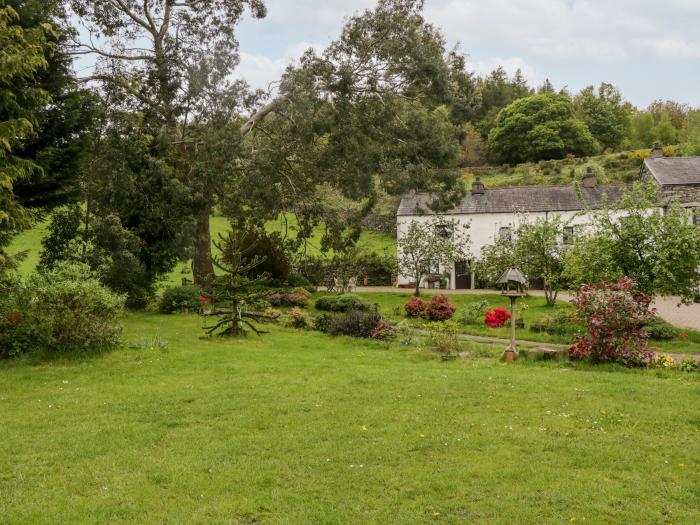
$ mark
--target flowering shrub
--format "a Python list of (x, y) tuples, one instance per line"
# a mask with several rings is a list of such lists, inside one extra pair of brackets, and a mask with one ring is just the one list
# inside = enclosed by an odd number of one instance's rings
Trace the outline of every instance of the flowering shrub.
[(655, 311), (648, 309), (652, 298), (638, 290), (636, 281), (623, 277), (619, 281), (600, 285), (582, 285), (572, 302), (576, 308), (578, 318), (585, 324), (587, 334), (578, 337), (569, 350), (570, 357), (590, 360), (594, 363), (615, 362), (630, 366), (647, 366), (655, 355), (648, 350), (649, 335), (640, 328), (650, 322), (655, 316)]
[(451, 356), (457, 356), (461, 350), (458, 337), (458, 325), (453, 321), (447, 321), (442, 323), (436, 323), (428, 325), (428, 329), (427, 344), (429, 349), (442, 355)]
[(485, 319), (485, 323), (491, 328), (498, 328), (503, 327), (510, 318), (510, 314), (505, 308), (501, 307), (497, 307), (492, 310), (491, 309), (487, 310)]
[(307, 329), (311, 327), (313, 323), (313, 320), (310, 315), (309, 315), (300, 308), (295, 306), (289, 311), (287, 316), (284, 319), (284, 323), (288, 326), (295, 328), (302, 329)]
[(426, 303), (417, 296), (412, 296), (409, 300), (404, 306), (407, 316), (417, 318), (425, 316)]
[(382, 319), (378, 322), (371, 335), (372, 338), (382, 340), (390, 340), (396, 337), (396, 330), (391, 324), (386, 321)]
[(446, 295), (440, 294), (432, 297), (425, 307), (425, 315), (429, 320), (436, 321), (445, 321), (452, 318), (456, 309), (455, 305), (449, 302), (449, 299)]
[(649, 366), (656, 368), (672, 368), (677, 364), (673, 357), (665, 354), (657, 354), (649, 361)]

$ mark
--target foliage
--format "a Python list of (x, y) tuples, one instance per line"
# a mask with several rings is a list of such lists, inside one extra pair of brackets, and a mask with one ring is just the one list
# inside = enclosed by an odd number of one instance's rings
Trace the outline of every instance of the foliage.
[(452, 321), (446, 321), (441, 323), (430, 323), (427, 327), (428, 332), (426, 340), (426, 344), (429, 349), (444, 356), (454, 356), (458, 355), (461, 349), (458, 334), (458, 327), (456, 323)]
[(289, 292), (277, 292), (267, 296), (267, 301), (273, 306), (290, 306), (304, 308), (308, 306), (311, 298), (311, 294), (306, 289), (298, 287)]
[(399, 237), (397, 246), (399, 270), (405, 276), (412, 280), (415, 284), (415, 296), (420, 295), (420, 283), (424, 276), (440, 266), (445, 266), (461, 259), (468, 259), (470, 238), (467, 232), (469, 226), (462, 224), (455, 220), (445, 218), (438, 215), (422, 221), (411, 220), (406, 229)]
[(202, 292), (197, 286), (191, 285), (182, 285), (168, 288), (164, 290), (159, 302), (159, 311), (165, 314), (169, 314), (182, 311), (186, 309), (197, 311), (202, 304), (201, 297)]
[(461, 313), (459, 319), (459, 323), (466, 325), (477, 325), (482, 323), (487, 309), (489, 309), (489, 302), (485, 300), (478, 300), (470, 303), (461, 309)]
[(427, 303), (425, 309), (425, 316), (428, 320), (435, 321), (446, 321), (452, 319), (456, 308), (454, 304), (450, 303), (449, 297), (443, 294), (436, 294), (438, 295), (433, 295)]
[(650, 339), (655, 341), (670, 340), (677, 336), (677, 331), (675, 327), (660, 317), (655, 317), (642, 327), (642, 330), (648, 334)]
[(497, 287), (497, 282), (505, 270), (518, 265), (516, 254), (514, 247), (514, 237), (512, 233), (510, 237), (504, 236), (497, 236), (493, 243), (483, 246), (479, 258), (472, 263), (473, 267), (473, 272), (484, 287), (491, 288)]
[(377, 324), (374, 329), (371, 335), (372, 338), (375, 339), (387, 341), (395, 339), (397, 333), (395, 328), (387, 320), (381, 319)]
[(77, 261), (88, 265), (106, 286), (118, 293), (127, 295), (127, 305), (143, 307), (154, 294), (154, 281), (141, 260), (143, 244), (140, 239), (124, 226), (116, 215), (91, 216), (89, 212), (79, 205), (74, 205), (58, 209), (52, 214), (48, 232), (42, 241), (42, 249), (39, 263), (41, 267), (50, 268), (60, 261)]
[(568, 310), (558, 309), (550, 315), (545, 315), (531, 322), (529, 326), (530, 330), (535, 332), (539, 332), (551, 334), (566, 335), (574, 334), (580, 327), (575, 318), (574, 312)]
[(485, 317), (485, 324), (490, 328), (499, 328), (505, 326), (506, 322), (510, 319), (511, 315), (505, 308), (501, 307), (497, 307), (493, 309), (487, 309)]
[(663, 369), (673, 368), (678, 364), (673, 357), (666, 354), (656, 354), (649, 360), (648, 366), (654, 368), (665, 368)]
[[(261, 274), (267, 274), (269, 278), (283, 282), (287, 281), (291, 272), (291, 262), (288, 253), (283, 244), (281, 237), (278, 232), (267, 233), (264, 229), (258, 228), (249, 228), (234, 234), (242, 239), (241, 249), (246, 251), (247, 257), (251, 259), (256, 257), (262, 262), (251, 269), (252, 274), (248, 277), (255, 277)], [(223, 253), (221, 257), (224, 262), (226, 262), (229, 254)]]
[(501, 161), (511, 163), (547, 159), (564, 158), (567, 154), (580, 155), (589, 155), (597, 152), (600, 146), (584, 123), (576, 118), (573, 103), (567, 94), (544, 93), (517, 100), (499, 112), (494, 128), (489, 132), (489, 149)]
[(588, 359), (593, 363), (614, 362), (629, 366), (646, 366), (654, 354), (648, 350), (648, 334), (640, 328), (652, 320), (655, 315), (649, 308), (651, 297), (641, 291), (634, 279), (622, 278), (616, 282), (597, 285), (582, 285), (572, 302), (576, 308), (577, 316), (586, 327), (587, 334), (576, 337), (576, 342), (570, 347), (569, 352), (572, 357), (580, 359)]
[(0, 300), (0, 357), (9, 357), (20, 354), (37, 353), (52, 356), (68, 353), (94, 353), (115, 345), (121, 334), (120, 318), (123, 312), (124, 298), (105, 288), (96, 278), (87, 266), (76, 263), (60, 263), (52, 269), (35, 272), (26, 282), (19, 283)]
[(681, 371), (690, 373), (695, 372), (700, 372), (700, 360), (695, 359), (691, 358), (685, 358), (680, 362), (679, 368)]
[(223, 272), (223, 276), (217, 276), (212, 285), (212, 302), (214, 309), (203, 314), (219, 317), (213, 325), (204, 327), (208, 335), (215, 333), (219, 336), (237, 336), (246, 335), (249, 329), (259, 335), (264, 332), (256, 327), (253, 323), (257, 321), (268, 321), (272, 318), (263, 312), (252, 311), (247, 309), (263, 297), (259, 290), (260, 286), (267, 281), (267, 275), (261, 274), (254, 278), (248, 277), (253, 267), (262, 261), (257, 257), (248, 258), (248, 253), (240, 246), (244, 245), (248, 246), (240, 236), (234, 236), (230, 231), (227, 237), (220, 236), (220, 240), (215, 242), (215, 246), (220, 252), (229, 254), (226, 261), (214, 258), (213, 264)]
[(343, 294), (341, 295), (326, 295), (318, 297), (315, 302), (315, 308), (319, 310), (333, 312), (346, 312), (351, 310), (362, 311), (367, 311), (373, 308), (372, 307), (371, 303), (359, 296), (347, 294)]
[(314, 326), (314, 321), (310, 315), (300, 308), (295, 306), (290, 310), (284, 318), (284, 324), (291, 327), (299, 329), (308, 329)]
[(671, 201), (665, 211), (658, 208), (662, 204), (657, 189), (652, 185), (635, 184), (631, 190), (626, 192), (621, 201), (604, 206), (601, 210), (590, 210), (591, 219), (590, 234), (576, 239), (574, 246), (567, 256), (567, 276), (576, 287), (581, 283), (592, 283), (619, 278), (624, 275), (636, 281), (640, 290), (647, 294), (678, 295), (685, 302), (691, 302), (695, 291), (700, 284), (700, 273), (696, 270), (700, 265), (700, 230), (689, 221), (688, 212), (675, 201)]
[(587, 126), (593, 136), (604, 149), (614, 149), (619, 147), (630, 134), (630, 119), (633, 108), (630, 104), (624, 101), (618, 89), (607, 83), (601, 83), (597, 90), (592, 86), (585, 87), (573, 100), (576, 113)]
[(34, 160), (18, 154), (24, 142), (36, 132), (37, 114), (49, 101), (48, 93), (38, 85), (37, 74), (48, 65), (45, 55), (51, 47), (47, 37), (53, 32), (51, 25), (43, 21), (32, 27), (23, 27), (16, 10), (5, 2), (0, 3), (0, 48), (2, 52), (0, 64), (0, 269), (6, 257), (3, 250), (12, 234), (29, 225), (28, 217), (16, 198), (14, 187), (17, 182), (42, 170)]
[(404, 309), (408, 317), (421, 318), (425, 316), (426, 309), (427, 305), (424, 301), (417, 296), (413, 296), (404, 304)]
[(330, 335), (346, 335), (356, 337), (367, 338), (371, 338), (377, 326), (382, 319), (381, 315), (375, 310), (363, 311), (351, 310), (329, 319), (327, 331)]

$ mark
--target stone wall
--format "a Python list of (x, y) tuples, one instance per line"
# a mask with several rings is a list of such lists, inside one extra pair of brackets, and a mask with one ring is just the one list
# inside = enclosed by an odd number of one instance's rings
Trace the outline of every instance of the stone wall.
[(668, 199), (675, 198), (682, 204), (691, 203), (700, 203), (700, 185), (676, 185), (678, 186), (667, 187), (662, 189), (662, 193), (663, 197)]

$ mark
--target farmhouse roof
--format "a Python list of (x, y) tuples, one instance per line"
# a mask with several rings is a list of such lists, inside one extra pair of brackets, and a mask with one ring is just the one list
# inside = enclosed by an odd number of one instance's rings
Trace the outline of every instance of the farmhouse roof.
[[(468, 192), (460, 203), (444, 214), (449, 215), (490, 213), (533, 212), (551, 212), (576, 211), (585, 208), (599, 209), (603, 202), (613, 203), (619, 200), (627, 186), (619, 185), (598, 186), (590, 188), (580, 187), (580, 197), (585, 205), (579, 199), (579, 190), (571, 184), (566, 186), (534, 186), (488, 189), (482, 194), (475, 194)], [(397, 216), (408, 216), (434, 213), (429, 208), (434, 196), (429, 193), (415, 193), (403, 197), (397, 212)]]
[(693, 157), (649, 157), (644, 160), (644, 166), (648, 172), (652, 175), (659, 185), (663, 186), (684, 185), (700, 185), (700, 156)]

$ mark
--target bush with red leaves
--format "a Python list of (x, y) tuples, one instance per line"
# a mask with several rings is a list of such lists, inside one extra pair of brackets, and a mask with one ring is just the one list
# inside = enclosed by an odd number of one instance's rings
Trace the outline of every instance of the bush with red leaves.
[(412, 296), (409, 301), (405, 303), (404, 308), (408, 317), (412, 317), (417, 318), (425, 316), (426, 303), (417, 296)]
[(504, 326), (511, 316), (509, 312), (505, 308), (501, 307), (497, 307), (492, 310), (491, 309), (487, 310), (485, 320), (486, 325), (492, 328), (499, 328)]
[(648, 334), (641, 328), (656, 316), (655, 311), (650, 309), (651, 297), (641, 292), (633, 279), (623, 278), (616, 282), (597, 285), (583, 285), (572, 301), (576, 308), (578, 318), (585, 324), (587, 333), (576, 338), (575, 343), (568, 349), (572, 358), (587, 359), (594, 363), (614, 362), (629, 366), (646, 366), (653, 357), (654, 353), (648, 350)]
[(441, 294), (439, 294), (432, 297), (425, 307), (425, 315), (429, 320), (436, 321), (444, 321), (452, 318), (456, 309), (455, 305), (449, 302), (448, 296)]

